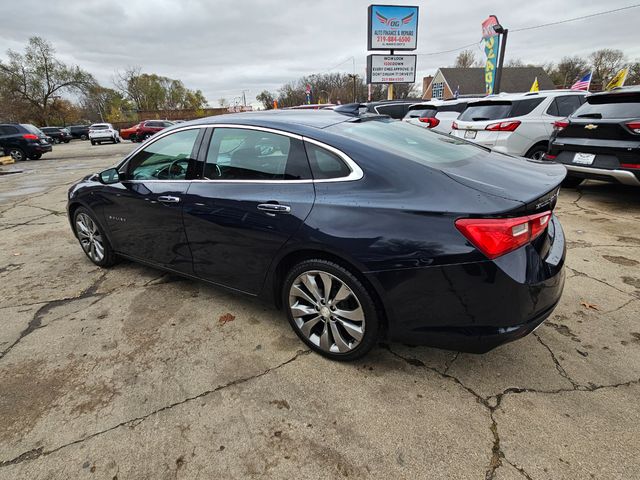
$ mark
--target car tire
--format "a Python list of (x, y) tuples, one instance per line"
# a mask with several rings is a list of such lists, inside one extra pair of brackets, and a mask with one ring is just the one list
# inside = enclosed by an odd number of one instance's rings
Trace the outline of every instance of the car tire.
[(95, 141), (91, 140), (91, 145), (95, 145), (97, 143)]
[[(340, 361), (350, 361), (361, 357), (370, 351), (378, 339), (380, 327), (380, 319), (372, 293), (363, 284), (352, 272), (338, 264), (322, 259), (310, 259), (299, 263), (292, 268), (286, 276), (281, 294), (283, 307), (285, 308), (290, 325), (301, 340), (314, 351), (330, 359)], [(329, 291), (325, 294), (325, 282), (329, 284)]]
[(129, 139), (132, 143), (136, 143), (137, 139), (136, 140), (136, 136), (137, 135), (133, 134), (129, 137)]
[(25, 153), (22, 149), (18, 148), (9, 148), (8, 150), (9, 154), (16, 162), (20, 161), (24, 161), (28, 158), (27, 157)]
[(105, 234), (103, 229), (95, 218), (94, 214), (84, 207), (79, 207), (74, 213), (73, 220), (74, 218), (73, 226), (76, 236), (86, 256), (96, 265), (100, 267), (107, 268), (115, 264), (117, 259), (116, 255), (111, 246), (108, 239)]
[(70, 141), (70, 139), (68, 139), (63, 141), (65, 142), (63, 143), (68, 144)]
[(575, 176), (567, 175), (563, 181), (562, 182), (562, 187), (569, 188), (575, 188), (577, 187), (583, 182), (584, 178), (577, 177)]
[(33, 160), (37, 160), (41, 158), (42, 156), (42, 154), (34, 154), (28, 157), (30, 158), (28, 159)]
[(542, 160), (547, 151), (548, 147), (545, 145), (539, 145), (533, 147), (527, 152), (526, 157), (531, 159), (538, 160)]
[(81, 134), (80, 137), (81, 140), (87, 140), (88, 138), (89, 137), (85, 134)]

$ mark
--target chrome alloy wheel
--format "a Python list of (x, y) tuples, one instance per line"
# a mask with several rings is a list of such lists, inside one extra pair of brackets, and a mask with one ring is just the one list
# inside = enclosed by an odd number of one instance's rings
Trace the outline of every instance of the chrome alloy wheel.
[(84, 213), (79, 213), (76, 218), (76, 231), (82, 247), (87, 255), (95, 262), (100, 262), (104, 258), (105, 252), (102, 236), (96, 224), (90, 216)]
[(365, 330), (365, 315), (360, 302), (352, 290), (341, 280), (328, 272), (317, 270), (311, 270), (303, 273), (296, 278), (291, 286), (289, 294), (289, 307), (296, 325), (302, 334), (312, 343), (328, 353), (346, 353), (357, 347), (363, 338)]

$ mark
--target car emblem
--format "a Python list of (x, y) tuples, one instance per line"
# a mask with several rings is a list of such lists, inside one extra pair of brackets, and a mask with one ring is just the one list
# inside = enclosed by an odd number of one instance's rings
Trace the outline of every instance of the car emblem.
[(583, 128), (590, 130), (592, 130), (598, 128), (598, 126), (594, 124), (588, 124)]

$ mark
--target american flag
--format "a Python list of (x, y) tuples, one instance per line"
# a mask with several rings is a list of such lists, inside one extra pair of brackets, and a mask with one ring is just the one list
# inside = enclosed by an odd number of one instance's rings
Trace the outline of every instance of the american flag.
[(573, 90), (581, 90), (588, 91), (591, 82), (592, 76), (592, 72), (589, 72), (589, 73), (585, 75), (578, 80), (572, 85), (570, 89)]

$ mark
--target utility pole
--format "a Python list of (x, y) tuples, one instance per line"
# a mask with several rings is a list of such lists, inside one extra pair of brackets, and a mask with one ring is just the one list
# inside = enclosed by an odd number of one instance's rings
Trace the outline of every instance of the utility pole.
[(249, 90), (242, 90), (243, 105), (246, 106), (246, 92)]
[[(388, 85), (387, 96), (387, 100), (393, 100), (394, 98), (394, 85), (393, 83), (389, 83)], [(390, 50), (390, 55), (393, 56), (394, 54), (394, 50)]]
[(356, 82), (358, 75), (354, 74), (348, 74), (349, 77), (352, 78), (353, 82), (353, 101), (354, 103), (357, 102), (357, 89)]

